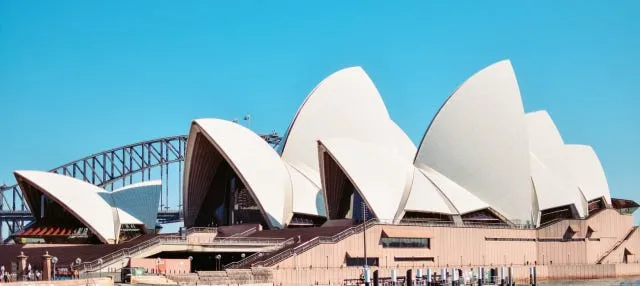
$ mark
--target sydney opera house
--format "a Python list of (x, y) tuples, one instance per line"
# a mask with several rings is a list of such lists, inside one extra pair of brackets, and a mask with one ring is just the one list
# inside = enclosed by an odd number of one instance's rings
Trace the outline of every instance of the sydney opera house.
[[(247, 258), (230, 255), (224, 263), (236, 267), (272, 267), (276, 280), (286, 280), (283, 270), (300, 267), (336, 269), (367, 264), (380, 268), (447, 265), (589, 264), (638, 262), (634, 254), (640, 251), (640, 238), (631, 215), (639, 205), (630, 200), (612, 198), (603, 168), (593, 148), (587, 145), (566, 144), (547, 111), (525, 112), (515, 74), (509, 61), (501, 61), (481, 70), (460, 85), (446, 101), (431, 121), (417, 147), (391, 118), (380, 94), (364, 70), (358, 67), (347, 68), (330, 75), (313, 89), (295, 115), (277, 151), (252, 130), (233, 122), (215, 118), (196, 119), (191, 123), (186, 152), (183, 192), (183, 215), (185, 228), (205, 227), (223, 229), (257, 226), (245, 237), (289, 239), (293, 241), (269, 252)], [(60, 242), (117, 244), (137, 235), (154, 233), (160, 182), (139, 184), (111, 192), (62, 175), (31, 171), (16, 171), (15, 175), (36, 220), (35, 224), (14, 235), (15, 242)], [(339, 279), (345, 273), (337, 270), (322, 274)]]
[(517, 82), (510, 63), (503, 61), (486, 68), (462, 84), (441, 108), (429, 126), (417, 148), (389, 116), (385, 106), (373, 83), (361, 68), (348, 68), (334, 73), (318, 85), (303, 103), (289, 128), (280, 152), (273, 149), (255, 133), (238, 124), (218, 119), (197, 119), (192, 122), (187, 150), (184, 196), (185, 206), (185, 226), (238, 224), (244, 222), (258, 222), (266, 228), (320, 226), (330, 221), (348, 220), (356, 222), (373, 219), (392, 224), (418, 222), (457, 225), (492, 224), (511, 226), (539, 226), (563, 219), (585, 219), (592, 213), (612, 205), (605, 174), (593, 149), (586, 145), (565, 144), (548, 113), (544, 111), (524, 113)]

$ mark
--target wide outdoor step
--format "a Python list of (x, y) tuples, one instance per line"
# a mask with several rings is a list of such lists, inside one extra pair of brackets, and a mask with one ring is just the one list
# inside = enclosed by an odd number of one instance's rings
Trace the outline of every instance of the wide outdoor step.
[(251, 281), (254, 279), (252, 271), (249, 269), (236, 269), (232, 270), (228, 270), (226, 271), (229, 278), (229, 279), (237, 281)]
[(318, 237), (329, 237), (341, 232), (350, 227), (348, 226), (332, 226), (328, 227), (308, 228), (301, 228), (279, 229), (259, 231), (253, 233), (248, 237), (273, 238), (287, 239), (291, 238), (293, 239), (293, 243), (271, 253), (266, 253), (261, 257), (250, 263), (250, 265), (242, 265), (242, 267), (248, 268), (253, 265), (270, 258), (306, 242)]
[(273, 273), (271, 269), (265, 268), (253, 268), (251, 270), (256, 281), (273, 281)]
[[(198, 281), (197, 279), (198, 284), (217, 285), (243, 285), (261, 283), (271, 283), (273, 280), (273, 275), (270, 269), (264, 268), (258, 268), (254, 269), (232, 269), (224, 271), (197, 271)], [(183, 277), (171, 276), (175, 282), (186, 282), (193, 283), (191, 280), (189, 281)]]
[(207, 277), (227, 277), (227, 273), (224, 271), (197, 271), (197, 273), (200, 278)]
[(192, 284), (198, 281), (199, 279), (198, 275), (195, 273), (191, 273), (187, 274), (172, 274), (166, 275), (167, 278), (176, 282), (181, 283), (190, 283)]

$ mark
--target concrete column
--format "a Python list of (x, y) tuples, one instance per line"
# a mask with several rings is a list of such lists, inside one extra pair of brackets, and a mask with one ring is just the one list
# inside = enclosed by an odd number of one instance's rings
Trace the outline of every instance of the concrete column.
[(42, 275), (41, 279), (46, 281), (51, 280), (52, 266), (52, 257), (53, 256), (49, 255), (48, 251), (45, 251), (45, 254), (42, 256), (43, 260), (42, 271)]
[(27, 256), (21, 251), (20, 255), (17, 256), (18, 268), (18, 275), (17, 279), (20, 280), (22, 280), (24, 276), (25, 275), (26, 275), (27, 260), (28, 256)]

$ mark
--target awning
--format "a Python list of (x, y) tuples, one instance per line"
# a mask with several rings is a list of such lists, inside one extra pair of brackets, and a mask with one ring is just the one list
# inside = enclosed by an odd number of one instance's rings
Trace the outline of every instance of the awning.
[(404, 228), (383, 228), (381, 236), (389, 238), (430, 238), (434, 236), (427, 231), (412, 227), (410, 228), (406, 227)]

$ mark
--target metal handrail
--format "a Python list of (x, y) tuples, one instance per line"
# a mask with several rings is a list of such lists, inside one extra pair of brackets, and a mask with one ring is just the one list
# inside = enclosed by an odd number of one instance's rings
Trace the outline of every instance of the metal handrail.
[(608, 255), (620, 247), (624, 242), (628, 240), (631, 235), (636, 231), (638, 230), (638, 226), (633, 226), (622, 239), (618, 240), (617, 242), (601, 255), (600, 255), (596, 261), (596, 264), (601, 264)]
[(262, 244), (281, 244), (288, 240), (283, 238), (272, 238), (252, 237), (223, 237), (214, 239), (213, 244), (230, 244), (241, 243)]
[[(265, 255), (261, 252), (257, 252), (242, 260), (225, 265), (225, 268), (234, 269), (239, 268), (252, 262)], [(294, 238), (289, 238), (283, 242), (280, 248), (281, 249), (285, 247), (294, 243)]]
[(217, 228), (213, 227), (191, 227), (186, 230), (187, 232), (187, 234), (196, 233), (216, 233), (218, 232)]
[(278, 262), (288, 258), (292, 256), (306, 251), (322, 243), (323, 244), (335, 243), (340, 241), (352, 235), (356, 234), (360, 232), (359, 230), (365, 230), (370, 227), (377, 224), (377, 219), (371, 219), (362, 224), (348, 228), (334, 235), (329, 237), (320, 236), (312, 239), (302, 244), (271, 257), (270, 257), (263, 261), (256, 264), (256, 265), (267, 266), (271, 266)]
[(246, 236), (255, 232), (257, 232), (257, 227), (253, 227), (251, 228), (239, 233), (234, 234), (230, 237), (242, 237)]
[(242, 260), (230, 263), (226, 265), (224, 265), (224, 269), (236, 269), (251, 262), (256, 260), (264, 255), (264, 253), (262, 252), (257, 252), (247, 257)]
[[(83, 271), (92, 271), (97, 267), (104, 265), (123, 258), (133, 256), (148, 248), (159, 244), (174, 245), (185, 245), (189, 243), (188, 241), (179, 236), (160, 236), (131, 247), (122, 249), (99, 258), (93, 261), (84, 263), (80, 266)], [(287, 242), (291, 242), (293, 239), (253, 238), (236, 237), (234, 238), (216, 239), (211, 243), (205, 243), (212, 245), (227, 245), (240, 243), (252, 245), (261, 245), (259, 246), (270, 245), (284, 247)], [(102, 259), (102, 263), (100, 263), (100, 259)]]
[(535, 229), (535, 226), (530, 224), (506, 224), (502, 225), (498, 224), (489, 224), (465, 222), (459, 225), (451, 223), (417, 222), (395, 222), (391, 220), (372, 219), (363, 224), (351, 227), (335, 235), (328, 237), (317, 237), (306, 242), (300, 245), (268, 258), (256, 265), (271, 266), (278, 262), (290, 257), (294, 254), (298, 254), (304, 252), (313, 247), (319, 244), (330, 243), (335, 243), (360, 232), (364, 229), (369, 228), (374, 225), (399, 225), (418, 226), (441, 227), (448, 227), (467, 228), (471, 227), (478, 228), (486, 228)]
[(462, 222), (462, 224), (456, 224), (452, 222), (406, 222), (408, 221), (400, 222), (395, 222), (392, 220), (377, 220), (377, 224), (384, 225), (397, 225), (414, 226), (437, 227), (464, 228), (478, 228), (501, 229), (536, 229), (535, 225), (531, 224), (493, 224), (489, 223), (469, 222)]
[(112, 261), (121, 259), (126, 257), (133, 256), (139, 252), (147, 248), (161, 243), (168, 244), (184, 244), (188, 243), (179, 236), (159, 236), (141, 243), (137, 245), (131, 247), (118, 250), (109, 254), (103, 256), (90, 262), (85, 262), (78, 266), (80, 270), (85, 272), (90, 271), (94, 271), (95, 267), (107, 264), (112, 262)]

